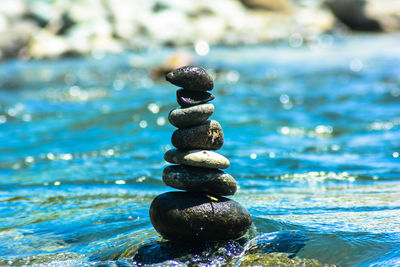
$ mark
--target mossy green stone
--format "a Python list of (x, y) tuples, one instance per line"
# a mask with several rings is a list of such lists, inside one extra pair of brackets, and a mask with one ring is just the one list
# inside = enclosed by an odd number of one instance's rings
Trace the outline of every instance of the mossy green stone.
[(239, 266), (242, 267), (251, 267), (255, 266), (270, 267), (278, 267), (276, 266), (285, 267), (333, 267), (337, 265), (331, 265), (323, 264), (318, 261), (314, 259), (304, 259), (296, 257), (294, 258), (288, 258), (288, 254), (282, 253), (270, 253), (266, 254), (262, 253), (256, 253), (254, 254), (245, 255), (244, 258)]

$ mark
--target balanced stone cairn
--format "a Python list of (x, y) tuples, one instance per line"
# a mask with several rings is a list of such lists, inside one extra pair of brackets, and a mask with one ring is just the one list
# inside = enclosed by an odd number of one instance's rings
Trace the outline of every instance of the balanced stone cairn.
[(164, 193), (155, 198), (150, 207), (150, 219), (155, 229), (167, 240), (180, 241), (212, 241), (233, 240), (245, 235), (251, 224), (251, 217), (248, 211), (237, 202), (222, 196), (234, 195), (237, 189), (237, 184), (234, 178), (220, 169), (228, 168), (230, 164), (229, 160), (223, 156), (210, 150), (217, 150), (222, 147), (224, 140), (222, 128), (216, 120), (207, 120), (214, 113), (214, 105), (207, 102), (214, 100), (215, 96), (207, 92), (213, 89), (213, 79), (200, 67), (187, 66), (174, 70), (166, 75), (166, 79), (173, 84), (183, 88), (176, 91), (177, 101), (180, 107), (172, 110), (169, 114), (168, 119), (171, 124), (178, 128), (172, 135), (172, 145), (177, 149), (171, 149), (164, 154), (164, 159), (168, 162), (176, 165), (167, 166), (164, 170), (162, 176), (165, 184), (176, 189), (185, 190)]

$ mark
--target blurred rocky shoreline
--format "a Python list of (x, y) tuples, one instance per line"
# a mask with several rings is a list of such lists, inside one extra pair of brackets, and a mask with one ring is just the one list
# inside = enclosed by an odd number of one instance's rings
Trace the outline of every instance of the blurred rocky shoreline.
[(235, 45), (268, 43), (284, 41), (295, 47), (304, 43), (313, 42), (322, 34), (348, 34), (358, 31), (391, 32), (400, 30), (400, 0), (302, 0), (209, 0), (197, 1), (171, 0), (167, 1), (157, 0), (84, 0), (77, 1), (59, 0), (0, 0), (0, 60), (18, 58), (23, 60), (85, 55), (101, 55), (107, 53), (119, 53), (125, 50), (137, 50), (167, 46), (191, 46), (199, 55), (207, 53), (210, 45)]

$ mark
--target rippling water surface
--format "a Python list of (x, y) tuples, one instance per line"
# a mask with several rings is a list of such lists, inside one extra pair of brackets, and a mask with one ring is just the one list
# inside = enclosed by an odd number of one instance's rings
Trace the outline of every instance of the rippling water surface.
[[(255, 223), (249, 238), (268, 236), (274, 238), (281, 233), (296, 231), (304, 237), (305, 242), (296, 255), (301, 258), (315, 259), (323, 263), (345, 266), (400, 266), (400, 49), (398, 36), (363, 36), (343, 41), (325, 42), (308, 48), (262, 47), (213, 48), (208, 55), (197, 59), (199, 64), (208, 67), (216, 79), (214, 106), (216, 110), (212, 118), (218, 120), (224, 129), (225, 143), (220, 152), (231, 160), (231, 166), (227, 171), (237, 179), (240, 189), (233, 198), (249, 209)], [(0, 79), (0, 265), (43, 264), (81, 266), (105, 263), (123, 266), (135, 264), (132, 259), (139, 249), (146, 249), (146, 244), (155, 244), (159, 238), (149, 222), (148, 211), (151, 200), (158, 194), (172, 190), (162, 183), (161, 174), (164, 166), (163, 153), (170, 148), (170, 137), (174, 129), (167, 121), (168, 111), (176, 106), (175, 87), (162, 80), (152, 81), (148, 75), (149, 68), (170, 54), (171, 50), (165, 49), (94, 59), (64, 59), (59, 61), (11, 62), (1, 63)], [(225, 255), (209, 254), (206, 259), (199, 259), (214, 265), (232, 263), (242, 256), (223, 245)], [(159, 264), (180, 264), (177, 260)]]

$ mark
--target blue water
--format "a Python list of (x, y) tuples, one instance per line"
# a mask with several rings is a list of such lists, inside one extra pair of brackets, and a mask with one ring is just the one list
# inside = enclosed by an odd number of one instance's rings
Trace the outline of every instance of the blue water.
[[(231, 166), (226, 170), (237, 179), (240, 188), (233, 198), (247, 207), (253, 218), (252, 237), (296, 231), (307, 237), (305, 243), (296, 256), (342, 266), (400, 266), (400, 56), (399, 35), (376, 35), (372, 36), (358, 36), (340, 40), (326, 38), (310, 46), (291, 48), (287, 45), (240, 47), (214, 47), (207, 56), (196, 58), (196, 63), (207, 68), (215, 77), (215, 112), (212, 118), (221, 122), (226, 142), (220, 152), (231, 160)], [(170, 148), (170, 137), (174, 129), (167, 121), (168, 112), (176, 106), (175, 87), (162, 80), (149, 79), (149, 69), (171, 55), (174, 49), (154, 49), (98, 59), (91, 58), (34, 61), (28, 62), (10, 61), (0, 65), (0, 265), (42, 264), (46, 265), (83, 266), (103, 263), (131, 265), (133, 256), (139, 248), (159, 239), (149, 220), (148, 207), (156, 195), (173, 190), (162, 183), (161, 174), (164, 166), (163, 153)], [(222, 264), (217, 257), (213, 264)]]

